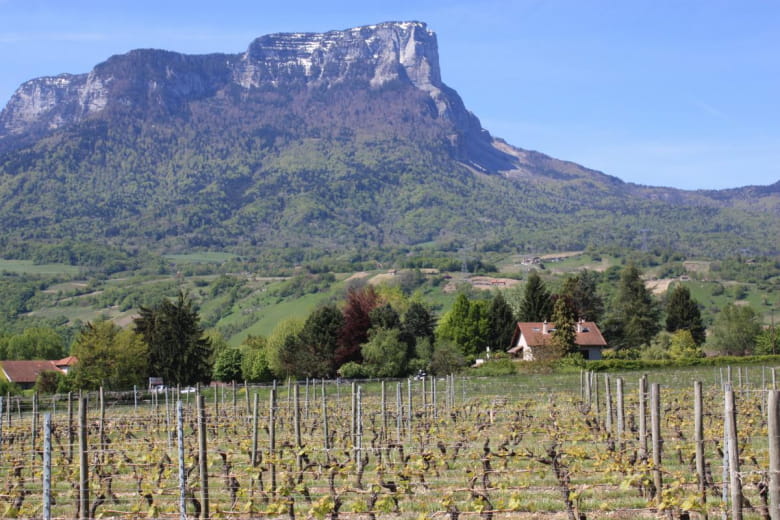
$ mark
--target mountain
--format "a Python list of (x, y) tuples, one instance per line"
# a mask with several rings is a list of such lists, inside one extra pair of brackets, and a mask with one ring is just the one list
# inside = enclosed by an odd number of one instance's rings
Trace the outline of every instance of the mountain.
[(190, 56), (161, 50), (137, 50), (107, 59), (88, 73), (33, 79), (20, 86), (0, 115), (0, 225), (5, 231), (0, 246), (7, 248), (23, 240), (56, 241), (71, 238), (136, 248), (173, 251), (204, 247), (249, 251), (260, 248), (342, 250), (403, 246), (427, 242), (532, 250), (616, 245), (634, 247), (647, 244), (696, 253), (723, 254), (741, 248), (770, 254), (778, 251), (778, 188), (773, 187), (709, 192), (638, 186), (584, 167), (513, 146), (488, 134), (453, 89), (441, 82), (436, 35), (421, 22), (392, 22), (327, 33), (272, 34), (255, 39), (244, 53)]

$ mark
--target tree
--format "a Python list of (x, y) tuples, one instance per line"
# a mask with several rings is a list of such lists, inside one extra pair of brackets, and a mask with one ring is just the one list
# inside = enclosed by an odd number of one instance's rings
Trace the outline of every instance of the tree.
[(285, 351), (293, 357), (288, 359), (288, 363), (292, 360), (295, 364), (294, 373), (299, 376), (321, 378), (335, 375), (337, 367), (336, 354), (345, 320), (340, 310), (334, 305), (325, 305), (315, 310), (307, 319), (296, 341), (285, 341)]
[(271, 381), (273, 378), (273, 374), (270, 368), (268, 360), (268, 343), (264, 337), (249, 335), (240, 346), (242, 354), (242, 361), (241, 370), (244, 379), (251, 382), (256, 382)]
[(554, 304), (552, 320), (555, 327), (551, 334), (552, 338), (552, 345), (556, 353), (560, 357), (577, 352), (576, 343), (575, 320), (568, 306), (563, 298), (558, 298)]
[(371, 329), (400, 329), (401, 325), (400, 316), (390, 304), (385, 304), (374, 308), (369, 314), (371, 325)]
[(36, 379), (35, 385), (34, 387), (37, 392), (47, 394), (53, 394), (57, 392), (61, 379), (65, 378), (61, 372), (53, 370), (47, 370), (39, 373)]
[(659, 321), (660, 311), (657, 304), (641, 279), (640, 272), (634, 264), (629, 264), (621, 272), (618, 286), (605, 321), (603, 331), (610, 346), (617, 350), (637, 347), (648, 344), (660, 329)]
[(599, 278), (599, 274), (593, 271), (584, 269), (576, 275), (568, 277), (564, 280), (560, 295), (566, 298), (571, 307), (573, 314), (575, 320), (582, 319), (588, 321), (598, 322), (604, 314), (604, 302), (597, 290), (597, 285)]
[(295, 339), (288, 345), (288, 338), (297, 338), (301, 331), (304, 325), (304, 320), (300, 318), (295, 317), (285, 319), (278, 323), (268, 338), (266, 347), (268, 367), (274, 375), (280, 378), (286, 378), (294, 374), (294, 367), (285, 362), (287, 354), (286, 353), (287, 347), (291, 346), (295, 344)]
[(0, 352), (3, 356), (3, 359), (12, 360), (56, 360), (60, 359), (66, 355), (65, 343), (62, 338), (57, 332), (50, 328), (43, 327), (27, 328), (20, 334), (9, 337), (4, 343), (5, 352)]
[(666, 309), (666, 331), (673, 332), (680, 330), (688, 330), (697, 345), (703, 344), (706, 339), (706, 330), (703, 324), (699, 307), (695, 300), (692, 299), (688, 287), (679, 284), (675, 286), (668, 299)]
[(449, 341), (445, 340), (438, 340), (433, 349), (430, 366), (431, 372), (436, 375), (445, 375), (455, 373), (459, 371), (467, 365), (466, 360), (456, 345)]
[(408, 346), (399, 339), (399, 329), (378, 329), (372, 331), (369, 341), (362, 346), (363, 366), (366, 374), (370, 377), (383, 378), (403, 376), (406, 372), (408, 359)]
[(748, 305), (740, 305), (728, 304), (721, 310), (711, 328), (711, 335), (708, 341), (708, 346), (724, 355), (747, 355), (752, 353), (754, 349), (756, 338), (761, 331), (761, 327), (758, 321), (756, 312)]
[(509, 306), (501, 292), (497, 292), (491, 301), (487, 311), (488, 331), (488, 340), (495, 350), (505, 350), (509, 348), (514, 333), (517, 326), (517, 322), (510, 306)]
[(233, 347), (223, 349), (218, 355), (215, 361), (213, 375), (216, 380), (223, 382), (235, 382), (243, 380), (242, 366), (243, 360), (242, 351), (238, 348)]
[(422, 339), (428, 339), (432, 345), (435, 338), (434, 334), (435, 324), (434, 318), (425, 306), (418, 302), (412, 302), (403, 317), (403, 331), (415, 339), (415, 345)]
[(488, 346), (488, 321), (487, 317), (488, 303), (483, 300), (470, 301), (465, 294), (460, 294), (456, 299), (451, 310), (443, 316), (438, 328), (438, 337), (444, 340), (449, 340), (455, 343), (460, 349), (462, 355), (468, 358), (476, 356)]
[(351, 289), (347, 292), (345, 304), (343, 310), (343, 329), (339, 335), (339, 345), (335, 355), (335, 362), (336, 368), (349, 361), (362, 362), (361, 345), (368, 340), (368, 332), (371, 327), (370, 312), (380, 304), (380, 300), (373, 286), (368, 285), (357, 289)]
[(670, 359), (686, 359), (702, 357), (703, 353), (699, 344), (697, 344), (690, 330), (686, 329), (679, 329), (672, 333), (671, 340), (668, 351)]
[(761, 331), (756, 338), (754, 353), (758, 355), (772, 355), (780, 353), (780, 339), (774, 325), (771, 326)]
[(69, 384), (76, 389), (93, 390), (102, 386), (111, 390), (127, 389), (137, 385), (144, 385), (148, 372), (148, 347), (140, 335), (129, 329), (122, 329), (108, 320), (95, 323), (87, 323), (75, 339), (70, 352), (79, 360), (68, 375)]
[(518, 321), (523, 322), (541, 322), (549, 319), (552, 311), (552, 302), (550, 294), (547, 290), (544, 283), (539, 276), (536, 271), (531, 271), (525, 285), (525, 289), (518, 316)]
[(140, 315), (135, 321), (135, 329), (143, 338), (149, 348), (149, 367), (150, 375), (162, 378), (167, 385), (192, 385), (198, 383), (208, 384), (211, 380), (212, 368), (210, 361), (212, 354), (212, 346), (199, 324), (199, 314), (189, 298), (181, 290), (175, 303), (165, 299), (152, 308), (140, 307)]

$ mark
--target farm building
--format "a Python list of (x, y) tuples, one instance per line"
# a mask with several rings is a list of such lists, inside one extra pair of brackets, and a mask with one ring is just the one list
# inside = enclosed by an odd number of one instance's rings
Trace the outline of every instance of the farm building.
[[(550, 349), (552, 344), (552, 333), (555, 329), (554, 324), (546, 322), (518, 322), (508, 352), (512, 355), (527, 361), (546, 358), (545, 351)], [(608, 346), (596, 323), (580, 320), (576, 325), (575, 343), (585, 360), (597, 360), (602, 358), (602, 350)]]
[(10, 382), (14, 383), (23, 389), (32, 388), (35, 384), (39, 374), (48, 371), (53, 371), (67, 374), (70, 368), (77, 363), (77, 358), (70, 356), (60, 360), (22, 360), (0, 361), (0, 367), (5, 378)]

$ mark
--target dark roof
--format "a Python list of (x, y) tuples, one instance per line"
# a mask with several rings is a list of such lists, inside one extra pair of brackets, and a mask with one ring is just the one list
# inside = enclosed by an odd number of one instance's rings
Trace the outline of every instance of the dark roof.
[(63, 372), (56, 366), (55, 361), (45, 360), (16, 360), (14, 361), (4, 361), (0, 362), (2, 366), (2, 370), (7, 379), (11, 382), (18, 383), (35, 383), (37, 379), (38, 374), (45, 371), (50, 371)]

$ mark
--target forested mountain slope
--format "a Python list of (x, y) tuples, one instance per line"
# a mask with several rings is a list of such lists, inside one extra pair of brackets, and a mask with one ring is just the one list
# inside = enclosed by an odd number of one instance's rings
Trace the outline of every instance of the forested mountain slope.
[(196, 248), (248, 249), (299, 247), (334, 250), (397, 246), (429, 242), (527, 250), (583, 248), (587, 246), (662, 247), (694, 254), (720, 255), (743, 249), (769, 254), (778, 251), (778, 185), (712, 192), (695, 192), (638, 186), (575, 164), (511, 146), (486, 132), (455, 91), (441, 82), (436, 35), (419, 21), (383, 24), (321, 34), (279, 34), (260, 37), (243, 54), (190, 56), (159, 50), (139, 50), (110, 58), (87, 74), (33, 79), (20, 87), (0, 115), (0, 222), (3, 248), (22, 240), (56, 241), (71, 238), (133, 248), (172, 251)]

